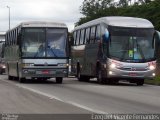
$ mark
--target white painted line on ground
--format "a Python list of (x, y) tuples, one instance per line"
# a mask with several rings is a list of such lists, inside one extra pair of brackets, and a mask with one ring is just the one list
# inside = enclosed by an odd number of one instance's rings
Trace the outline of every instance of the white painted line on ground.
[(74, 106), (76, 106), (83, 109), (96, 113), (101, 114), (109, 114), (107, 113), (102, 111), (96, 110), (94, 110), (86, 106), (84, 106), (80, 104), (76, 103), (72, 101), (68, 101), (68, 103)]
[(102, 111), (93, 109), (83, 105), (76, 103), (72, 101), (65, 101), (60, 98), (57, 97), (50, 94), (45, 93), (31, 88), (25, 86), (21, 84), (14, 84), (13, 82), (6, 80), (1, 80), (3, 81), (11, 84), (16, 86), (20, 88), (22, 88), (26, 90), (28, 90), (37, 94), (45, 96), (49, 98), (50, 99), (54, 99), (58, 101), (60, 101), (64, 103), (65, 103), (78, 107), (86, 110), (94, 113), (101, 114), (109, 114), (106, 112)]
[(72, 101), (65, 101), (60, 98), (57, 97), (43, 92), (37, 90), (27, 87), (24, 86), (20, 84), (16, 84), (16, 86), (22, 88), (33, 92), (47, 97), (51, 99), (54, 99), (62, 102), (65, 103), (78, 107), (89, 111), (94, 113), (103, 114), (109, 114), (107, 113), (99, 110), (95, 110), (86, 106), (76, 103)]
[(33, 92), (47, 97), (50, 99), (54, 99), (59, 101), (64, 102), (63, 100), (55, 96), (42, 92), (39, 91), (28, 87), (26, 87), (20, 84), (15, 84), (17, 87), (25, 89)]

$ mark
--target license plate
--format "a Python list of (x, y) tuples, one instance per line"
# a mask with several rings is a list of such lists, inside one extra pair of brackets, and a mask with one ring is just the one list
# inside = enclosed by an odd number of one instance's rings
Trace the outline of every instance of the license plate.
[(49, 74), (49, 71), (47, 70), (42, 71), (43, 74)]
[(131, 77), (136, 76), (137, 76), (137, 73), (129, 73), (129, 76), (133, 76)]
[(36, 74), (50, 74), (50, 71), (46, 70), (42, 70), (44, 71), (36, 71)]

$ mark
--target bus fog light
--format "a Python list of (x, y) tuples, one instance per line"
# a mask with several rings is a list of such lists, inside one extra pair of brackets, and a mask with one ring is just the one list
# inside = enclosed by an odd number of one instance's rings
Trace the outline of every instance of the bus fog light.
[(111, 71), (109, 71), (109, 75), (112, 75), (114, 73)]
[(62, 72), (66, 74), (68, 72), (65, 70)]
[(155, 77), (156, 74), (155, 73), (151, 73), (153, 74), (151, 75)]
[(23, 73), (27, 74), (28, 72), (28, 70), (23, 70)]

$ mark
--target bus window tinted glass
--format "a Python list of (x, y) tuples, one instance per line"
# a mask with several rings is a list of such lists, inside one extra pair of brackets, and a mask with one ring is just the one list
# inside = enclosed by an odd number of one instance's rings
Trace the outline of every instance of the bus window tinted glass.
[(84, 41), (84, 34), (85, 30), (84, 29), (82, 30), (81, 31), (80, 44), (82, 45)]
[(87, 28), (86, 31), (85, 39), (85, 43), (89, 43), (90, 32), (90, 28)]
[(74, 33), (74, 37), (73, 35), (74, 39), (74, 45), (76, 45), (76, 30)]
[(96, 33), (95, 35), (96, 27), (95, 26), (91, 28), (90, 39), (90, 43), (94, 43), (95, 41), (95, 37)]
[(96, 31), (96, 40), (100, 40), (100, 25), (98, 25)]
[(76, 41), (76, 45), (79, 45), (80, 35), (80, 31), (81, 30), (77, 31), (77, 36)]
[(45, 29), (33, 29), (33, 28), (31, 29), (27, 28), (29, 29), (24, 29), (22, 44), (22, 57), (45, 57)]
[(112, 27), (114, 28), (110, 28), (111, 36), (109, 51), (110, 57), (120, 59), (118, 60), (127, 61), (140, 62), (149, 61), (154, 59), (154, 49), (152, 46), (153, 37), (154, 31), (153, 29), (149, 29), (131, 28), (122, 28)]
[(48, 29), (47, 32), (47, 42), (48, 40), (47, 49), (47, 57), (66, 57), (66, 48), (67, 34), (67, 30), (65, 29)]

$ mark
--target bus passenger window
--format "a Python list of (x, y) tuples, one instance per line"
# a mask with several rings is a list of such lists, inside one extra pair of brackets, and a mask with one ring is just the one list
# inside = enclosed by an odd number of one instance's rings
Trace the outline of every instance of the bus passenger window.
[(80, 35), (80, 29), (77, 33), (76, 41), (76, 45), (79, 45)]
[(86, 43), (89, 44), (90, 43), (89, 38), (90, 40), (90, 28), (87, 28), (86, 30), (85, 41), (85, 45)]
[(76, 35), (77, 31), (75, 31), (74, 34), (73, 38), (74, 36), (74, 45), (76, 45)]
[(84, 42), (84, 35), (85, 29), (81, 30), (80, 43), (81, 46)]
[(94, 43), (95, 41), (95, 35), (96, 27), (95, 26), (91, 28), (90, 39), (90, 43)]
[(101, 36), (100, 29), (100, 25), (98, 25), (96, 31), (96, 42), (100, 40), (100, 34)]

